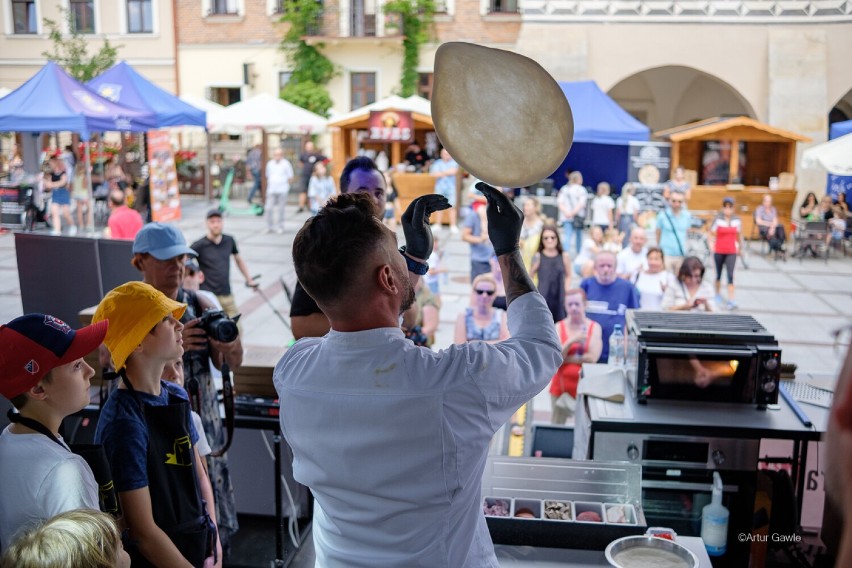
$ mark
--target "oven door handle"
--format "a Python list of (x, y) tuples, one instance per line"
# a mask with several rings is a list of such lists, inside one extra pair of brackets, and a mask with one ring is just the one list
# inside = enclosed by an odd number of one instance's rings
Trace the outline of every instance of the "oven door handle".
[[(683, 490), (692, 491), (712, 492), (712, 483), (697, 483), (673, 481), (665, 481), (641, 480), (641, 487), (645, 489)], [(731, 485), (723, 485), (723, 493), (739, 492), (739, 487)]]
[(661, 346), (655, 346), (646, 346), (646, 353), (653, 355), (659, 355), (663, 354), (674, 355), (703, 355), (726, 356), (729, 354), (735, 356), (740, 356), (753, 355), (756, 351), (755, 349), (746, 347), (727, 346), (723, 348), (710, 348), (693, 346), (687, 347)]

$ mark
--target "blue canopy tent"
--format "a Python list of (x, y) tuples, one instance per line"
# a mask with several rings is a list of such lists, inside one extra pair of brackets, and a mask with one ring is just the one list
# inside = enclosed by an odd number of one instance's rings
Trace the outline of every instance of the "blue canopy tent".
[(153, 113), (156, 118), (156, 127), (195, 126), (206, 128), (206, 112), (187, 103), (150, 82), (142, 76), (126, 62), (120, 62), (87, 83), (88, 87), (107, 99), (124, 106), (142, 111)]
[(845, 121), (832, 123), (830, 127), (829, 140), (832, 140), (848, 134), (852, 133), (852, 120)]
[(114, 131), (143, 131), (156, 127), (153, 113), (125, 107), (104, 98), (72, 78), (59, 66), (49, 61), (40, 71), (17, 89), (0, 99), (0, 131), (35, 132), (47, 132), (68, 131), (77, 133), (87, 141), (93, 132)]
[(628, 168), (629, 142), (646, 141), (650, 139), (650, 129), (624, 110), (592, 81), (559, 82), (571, 106), (574, 120), (574, 142), (567, 157), (556, 171), (550, 177), (554, 182), (554, 189), (566, 183), (566, 171), (580, 170), (583, 174), (584, 184), (594, 187), (600, 181), (608, 181), (616, 194), (627, 180)]

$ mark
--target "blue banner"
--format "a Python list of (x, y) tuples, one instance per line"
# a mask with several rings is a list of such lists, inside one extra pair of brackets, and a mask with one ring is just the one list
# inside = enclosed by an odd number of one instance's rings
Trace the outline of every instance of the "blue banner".
[(852, 176), (847, 176), (837, 175), (828, 173), (826, 191), (836, 202), (838, 194), (843, 193), (849, 196), (852, 192)]

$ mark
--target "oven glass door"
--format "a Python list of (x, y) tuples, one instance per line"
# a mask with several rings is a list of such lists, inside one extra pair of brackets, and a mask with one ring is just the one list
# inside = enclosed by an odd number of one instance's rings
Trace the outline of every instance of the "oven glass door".
[(703, 401), (734, 402), (753, 402), (755, 395), (755, 382), (757, 358), (755, 350), (747, 347), (727, 346), (722, 347), (670, 345), (645, 345), (647, 387), (644, 394), (652, 398)]

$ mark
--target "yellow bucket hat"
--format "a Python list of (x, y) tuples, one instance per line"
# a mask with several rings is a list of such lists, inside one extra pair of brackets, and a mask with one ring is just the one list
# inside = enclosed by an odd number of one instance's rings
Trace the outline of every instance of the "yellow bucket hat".
[(99, 304), (93, 317), (93, 323), (109, 319), (109, 328), (103, 342), (110, 351), (115, 370), (119, 371), (124, 367), (128, 357), (142, 342), (155, 325), (170, 313), (178, 320), (186, 310), (187, 305), (172, 300), (150, 285), (139, 281), (134, 281), (119, 286), (109, 292)]

